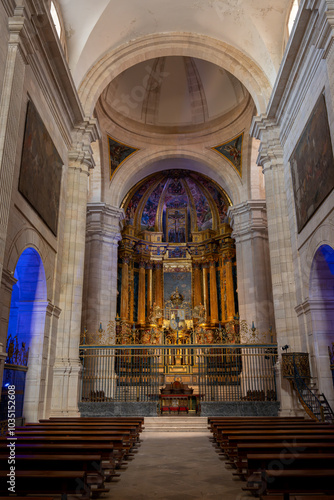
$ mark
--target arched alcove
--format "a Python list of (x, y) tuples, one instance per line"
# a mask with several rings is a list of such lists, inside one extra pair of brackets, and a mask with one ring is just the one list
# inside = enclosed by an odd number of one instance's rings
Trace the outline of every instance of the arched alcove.
[[(8, 360), (9, 364), (21, 366), (25, 363), (23, 357), (28, 354), (28, 370), (26, 376), (24, 392), (23, 415), (27, 420), (32, 421), (37, 419), (41, 381), (43, 350), (45, 320), (47, 301), (46, 281), (44, 267), (40, 256), (34, 248), (27, 248), (21, 255), (17, 263), (14, 274), (16, 282), (13, 287), (8, 327), (7, 342), (8, 346), (12, 343), (11, 353), (14, 349), (13, 355)], [(15, 375), (8, 373), (4, 380), (4, 384), (8, 383), (8, 378)], [(21, 384), (24, 382), (21, 376)]]
[(326, 395), (327, 399), (333, 401), (333, 387), (328, 352), (328, 348), (334, 340), (333, 324), (334, 322), (334, 249), (328, 245), (321, 245), (315, 253), (311, 268), (310, 278), (309, 301), (312, 321), (313, 337), (313, 349), (311, 349), (311, 354), (314, 359), (312, 365), (316, 367), (319, 387), (320, 391)]

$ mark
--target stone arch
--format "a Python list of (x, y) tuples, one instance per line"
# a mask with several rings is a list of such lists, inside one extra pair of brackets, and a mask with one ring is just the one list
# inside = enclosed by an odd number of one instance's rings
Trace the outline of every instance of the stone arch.
[(13, 274), (20, 256), (26, 248), (32, 248), (36, 250), (42, 260), (45, 272), (47, 291), (47, 296), (50, 300), (52, 296), (54, 265), (52, 261), (52, 256), (55, 257), (55, 253), (51, 252), (49, 247), (39, 234), (39, 233), (32, 228), (25, 227), (18, 232), (11, 243), (7, 254), (7, 258), (4, 263), (4, 267), (12, 274)]
[(108, 83), (125, 70), (138, 63), (157, 57), (170, 56), (186, 56), (200, 58), (224, 68), (241, 81), (251, 95), (255, 103), (258, 114), (264, 113), (270, 97), (271, 87), (269, 80), (255, 62), (233, 46), (221, 41), (202, 35), (197, 35), (190, 33), (165, 33), (145, 36), (112, 50), (106, 54), (88, 71), (79, 88), (79, 94), (86, 116), (92, 116), (97, 100)]
[(302, 287), (304, 291), (304, 298), (309, 298), (309, 293), (311, 278), (311, 272), (313, 263), (316, 255), (319, 249), (322, 245), (326, 245), (330, 246), (334, 248), (334, 226), (333, 221), (329, 221), (318, 228), (312, 236), (307, 247), (304, 258), (302, 258), (301, 266), (302, 278)]
[[(110, 183), (108, 192), (106, 194), (106, 202), (119, 208), (123, 199), (132, 186), (147, 176), (155, 172), (172, 168), (187, 169), (196, 171), (209, 177), (218, 183), (225, 191), (231, 199), (233, 204), (239, 204), (242, 198), (242, 192), (243, 186), (240, 178), (236, 171), (229, 165), (227, 161), (212, 152), (206, 154), (192, 151), (187, 151), (183, 150), (181, 154), (171, 150), (158, 150), (160, 151), (150, 152), (144, 151), (135, 155), (117, 169)], [(167, 165), (168, 161), (173, 161), (173, 166)]]
[[(15, 283), (12, 292), (7, 336), (8, 340), (17, 345), (22, 357), (24, 353), (29, 353), (25, 383), (22, 376), (18, 378), (17, 372), (12, 369), (7, 371), (6, 376), (17, 380), (20, 386), (20, 392), (24, 392), (23, 411), (23, 417), (30, 421), (38, 419), (38, 409), (40, 401), (41, 378), (43, 359), (46, 313), (48, 304), (46, 280), (43, 263), (40, 255), (34, 247), (27, 246), (21, 254), (16, 264), (14, 274)], [(17, 364), (22, 365), (23, 359), (17, 360)]]
[(309, 296), (308, 305), (310, 313), (311, 327), (311, 342), (310, 349), (312, 366), (315, 368), (320, 392), (324, 393), (332, 405), (334, 398), (332, 378), (328, 353), (328, 349), (334, 341), (334, 335), (332, 326), (334, 322), (334, 245), (330, 245), (322, 242), (318, 247), (314, 255), (310, 271), (309, 286)]

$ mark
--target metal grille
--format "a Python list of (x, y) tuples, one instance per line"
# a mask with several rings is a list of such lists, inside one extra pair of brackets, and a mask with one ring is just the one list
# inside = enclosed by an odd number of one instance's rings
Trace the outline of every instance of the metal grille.
[(168, 377), (186, 379), (200, 397), (201, 401), (276, 401), (276, 388), (274, 367), (277, 357), (277, 348), (275, 344), (257, 345), (236, 345), (172, 345), (164, 346), (122, 345), (101, 347), (97, 346), (80, 346), (80, 357), (83, 369), (82, 374), (81, 401), (158, 401), (161, 387)]

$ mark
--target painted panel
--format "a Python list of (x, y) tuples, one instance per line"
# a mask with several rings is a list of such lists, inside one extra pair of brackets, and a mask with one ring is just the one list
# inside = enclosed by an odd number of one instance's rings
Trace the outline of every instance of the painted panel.
[(333, 153), (326, 106), (325, 100), (322, 94), (317, 102), (304, 130), (290, 159), (294, 193), (298, 232), (300, 232), (305, 225), (310, 219), (334, 187)]
[(185, 302), (191, 303), (191, 272), (178, 271), (174, 272), (166, 271), (168, 272), (164, 272), (164, 298), (165, 302), (170, 300), (170, 297), (177, 287), (179, 292), (183, 295)]
[(163, 190), (165, 185), (165, 181), (159, 183), (157, 187), (153, 190), (148, 199), (142, 213), (141, 224), (141, 230), (149, 230), (154, 231), (155, 229), (156, 217), (159, 203), (161, 196)]
[(190, 189), (194, 202), (197, 214), (197, 223), (198, 231), (202, 231), (208, 229), (212, 229), (212, 213), (208, 201), (203, 193), (199, 188), (197, 184), (189, 176), (188, 181), (188, 185)]
[(242, 176), (242, 153), (243, 133), (229, 141), (217, 146), (212, 148), (212, 149), (216, 151), (227, 159), (232, 166), (236, 169), (240, 176)]
[(55, 235), (57, 234), (62, 171), (63, 162), (46, 128), (33, 103), (30, 100), (28, 103), (22, 152), (19, 182), (19, 191), (25, 198)]
[(118, 141), (108, 136), (109, 155), (110, 161), (110, 179), (115, 171), (127, 158), (138, 150), (138, 148), (134, 148)]

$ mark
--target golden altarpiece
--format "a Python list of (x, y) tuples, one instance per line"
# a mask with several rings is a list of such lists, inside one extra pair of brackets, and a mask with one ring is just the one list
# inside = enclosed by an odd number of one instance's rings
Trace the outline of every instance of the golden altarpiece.
[(219, 344), (227, 333), (232, 343), (238, 342), (235, 319), (237, 314), (235, 245), (227, 219), (227, 211), (230, 201), (227, 195), (217, 184), (200, 174), (183, 170), (171, 170), (152, 175), (134, 187), (123, 202), (126, 218), (119, 249), (118, 282), (118, 303), (116, 332), (118, 344), (177, 345), (180, 349), (166, 349), (159, 366), (161, 386), (178, 381), (196, 388), (198, 368), (191, 348), (184, 350), (184, 345)]

